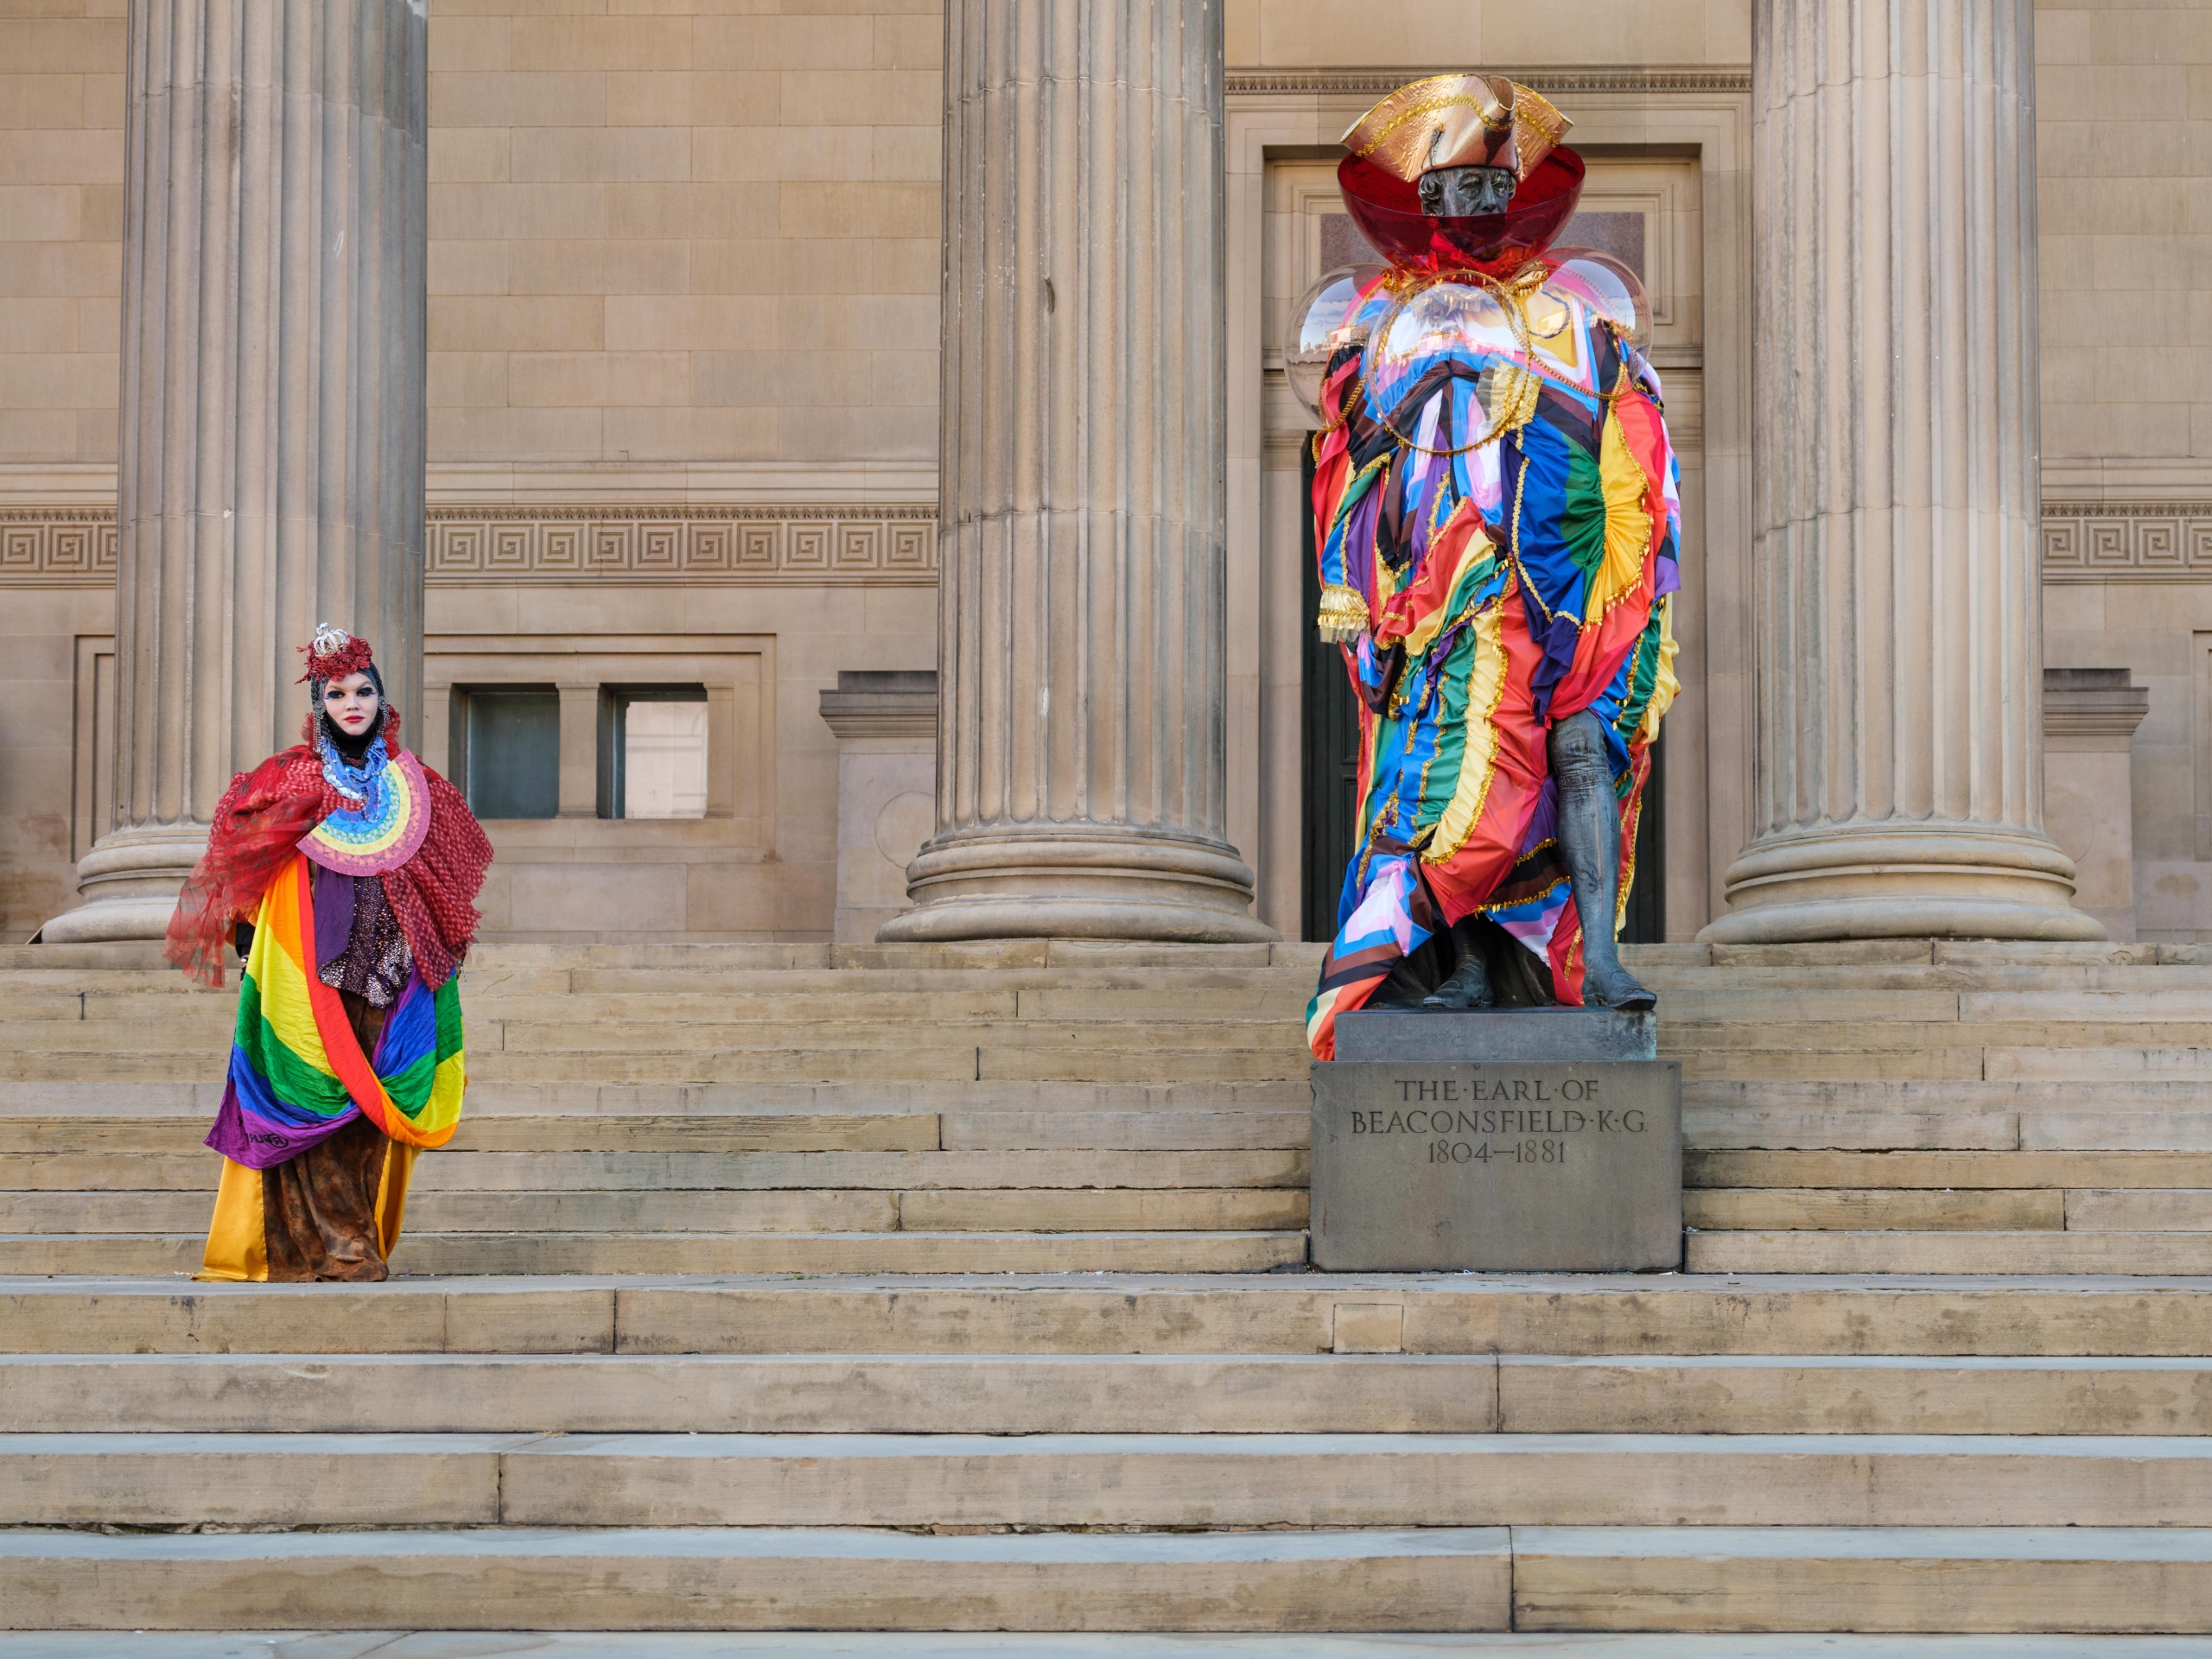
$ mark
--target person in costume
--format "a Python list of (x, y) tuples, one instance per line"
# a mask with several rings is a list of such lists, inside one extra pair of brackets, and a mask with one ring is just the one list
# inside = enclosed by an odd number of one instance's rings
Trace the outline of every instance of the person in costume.
[(1395, 92), (1351, 127), (1338, 175), (1348, 213), (1389, 263), (1325, 276), (1294, 315), (1287, 357), (1292, 385), (1319, 417), (1312, 505), (1322, 584), (1319, 632), (1339, 645), (1358, 700), (1357, 840), (1307, 1025), (1313, 1052), (1332, 1058), (1336, 1016), (1363, 1006), (1453, 1009), (1542, 1001), (1643, 1010), (1656, 1000), (1621, 964), (1616, 949), (1653, 740), (1675, 689), (1670, 598), (1678, 585), (1679, 490), (1659, 378), (1642, 354), (1649, 315), (1635, 273), (1601, 252), (1551, 248), (1573, 212), (1585, 169), (1560, 141), (1570, 124), (1538, 94), (1504, 79), (1471, 74), (1425, 79)]
[(216, 810), (207, 850), (183, 889), (168, 928), (168, 958), (193, 978), (220, 987), (225, 941), (233, 941), (245, 969), (225, 1091), (207, 1143), (225, 1158), (201, 1279), (380, 1281), (398, 1236), (414, 1155), (451, 1140), (461, 1110), (465, 1071), (457, 971), (480, 921), (474, 905), (493, 851), (461, 793), (399, 745), (399, 712), (389, 704), (369, 643), (324, 625), (304, 650), (310, 696), (302, 742), (236, 776)]

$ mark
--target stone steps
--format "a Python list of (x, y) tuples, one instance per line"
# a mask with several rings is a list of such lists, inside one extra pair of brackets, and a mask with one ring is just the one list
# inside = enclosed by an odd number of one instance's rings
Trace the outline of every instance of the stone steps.
[(68, 1625), (95, 1607), (105, 1626), (131, 1630), (281, 1629), (741, 1629), (1276, 1630), (1506, 1629), (1510, 1617), (1510, 1550), (1503, 1530), (1027, 1534), (940, 1536), (814, 1529), (481, 1529), (111, 1537), (89, 1532), (0, 1531), (0, 1596), (19, 1628)]
[[(86, 1623), (135, 1630), (377, 1628), (1256, 1629), (2201, 1629), (2212, 1621), (2212, 1281), (1314, 1274), (458, 1280), (307, 1287), (47, 1280), (1, 1284), (0, 1596), (18, 1627)], [(1851, 1584), (1872, 1613), (1842, 1610)]]
[[(1664, 1052), (1684, 1063), (1690, 1273), (1629, 1276), (1317, 1274), (1303, 1268), (1306, 1073), (1298, 1025), (1318, 951), (1021, 944), (999, 947), (486, 947), (469, 968), (472, 1108), (454, 1147), (420, 1160), (395, 1281), (380, 1286), (195, 1286), (171, 1277), (0, 1281), (0, 1622), (164, 1630), (628, 1627), (1255, 1630), (1287, 1655), (1299, 1630), (1572, 1630), (2212, 1629), (2212, 954), (1932, 944), (1631, 952), (1661, 994)], [(87, 965), (41, 979), (0, 950), (0, 1018), (29, 1032), (0, 1070), (0, 1270), (176, 1274), (197, 1264), (213, 1164), (200, 1147), (232, 1007)]]
[[(670, 1274), (683, 1273), (744, 1274), (1103, 1273), (1213, 1274), (1260, 1272), (1305, 1263), (1307, 1243), (1303, 1230), (1119, 1230), (1049, 1232), (951, 1230), (696, 1232), (658, 1230), (630, 1232), (419, 1231), (404, 1236), (392, 1261), (395, 1274), (423, 1275)], [(204, 1261), (205, 1224), (189, 1233), (0, 1234), (0, 1275), (193, 1274)]]
[(0, 1357), (0, 1433), (719, 1433), (769, 1434), (1382, 1433), (2212, 1436), (2212, 1360), (2202, 1357), (1796, 1356), (898, 1353), (793, 1355), (456, 1354), (35, 1354)]
[(2212, 1441), (2202, 1437), (1518, 1434), (1077, 1434), (351, 1433), (18, 1434), (0, 1438), (0, 1526), (315, 1527), (944, 1527), (1241, 1529), (1296, 1522), (1308, 1528), (1550, 1526), (1708, 1527), (2212, 1527)]
[[(472, 1074), (461, 1135), (486, 1119), (552, 1116), (636, 1119), (659, 1116), (716, 1120), (801, 1116), (871, 1116), (1122, 1113), (1223, 1112), (1254, 1108), (1307, 1111), (1311, 1094), (1306, 1077), (1255, 1081), (1031, 1082), (969, 1079), (867, 1082), (738, 1080), (733, 1083), (615, 1084), (575, 1077), (543, 1082), (487, 1081)], [(0, 1134), (11, 1119), (188, 1118), (204, 1127), (220, 1103), (223, 1083), (170, 1078), (154, 1081), (82, 1080), (0, 1081)]]
[(993, 1533), (950, 1536), (826, 1529), (467, 1529), (136, 1535), (25, 1529), (0, 1533), (0, 1589), (19, 1628), (68, 1625), (95, 1606), (109, 1626), (132, 1629), (658, 1629), (1504, 1630), (2194, 1631), (2212, 1621), (2212, 1533), (2202, 1529), (1532, 1527), (1402, 1531)]
[(2198, 1632), (2212, 1625), (2212, 1532), (2196, 1529), (2074, 1529), (1660, 1528), (1514, 1529), (1514, 1628), (1519, 1630), (1764, 1630)]
[[(498, 1191), (410, 1194), (403, 1268), (413, 1267), (412, 1241), (444, 1235), (734, 1233), (853, 1234), (907, 1232), (1062, 1233), (1299, 1230), (1307, 1224), (1307, 1198), (1302, 1189), (889, 1191), (795, 1189), (774, 1191)], [(140, 1233), (190, 1233), (206, 1226), (209, 1205), (205, 1190), (196, 1192), (0, 1193), (0, 1234), (57, 1236)]]
[[(1294, 1108), (1222, 1101), (1212, 1105), (1088, 1109), (1077, 1103), (1052, 1109), (854, 1112), (847, 1103), (835, 1111), (798, 1115), (779, 1102), (778, 1110), (722, 1111), (702, 1108), (684, 1116), (572, 1110), (555, 1116), (476, 1111), (467, 1114), (440, 1160), (484, 1153), (687, 1154), (782, 1152), (1257, 1151), (1306, 1148), (1310, 1132), (1310, 1110), (1302, 1097)], [(205, 1158), (207, 1116), (195, 1109), (138, 1118), (12, 1119), (0, 1113), (1, 1185), (39, 1184), (35, 1173), (61, 1159), (99, 1155), (104, 1176), (117, 1186), (156, 1185), (185, 1179), (193, 1157)], [(149, 1182), (141, 1159), (170, 1171)], [(205, 1190), (205, 1171), (192, 1178)]]
[(2171, 1231), (1744, 1231), (1691, 1233), (1686, 1242), (1685, 1268), (1691, 1273), (1946, 1274), (2212, 1274), (2212, 1235)]
[(1336, 1352), (1592, 1357), (2199, 1357), (2212, 1353), (2212, 1282), (2201, 1279), (1764, 1275), (1372, 1275), (1299, 1273), (1154, 1275), (1090, 1273), (859, 1277), (553, 1277), (398, 1279), (376, 1286), (181, 1284), (172, 1280), (16, 1278), (0, 1281), (0, 1351), (19, 1354), (1090, 1354), (1310, 1355)]
[[(1456, 1633), (1449, 1636), (1132, 1633), (728, 1632), (628, 1631), (613, 1639), (600, 1632), (531, 1631), (493, 1635), (493, 1652), (613, 1659), (969, 1659), (971, 1656), (1032, 1659), (1685, 1659), (1680, 1635)], [(2082, 1659), (2081, 1638), (2069, 1636), (1818, 1636), (1707, 1634), (1699, 1639), (1695, 1659)], [(0, 1659), (236, 1659), (266, 1651), (267, 1637), (194, 1631), (141, 1633), (107, 1647), (112, 1637), (65, 1632), (0, 1637)], [(277, 1652), (330, 1659), (478, 1659), (486, 1637), (470, 1633), (380, 1631), (317, 1636)], [(2212, 1637), (2101, 1635), (2096, 1651), (2131, 1659), (2212, 1659)]]

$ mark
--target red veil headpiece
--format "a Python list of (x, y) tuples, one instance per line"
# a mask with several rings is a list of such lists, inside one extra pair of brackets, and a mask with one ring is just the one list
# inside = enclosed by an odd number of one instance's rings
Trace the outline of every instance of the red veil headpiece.
[(318, 625), (310, 645), (298, 649), (308, 659), (307, 670), (296, 683), (332, 681), (356, 672), (369, 672), (374, 664), (371, 643), (327, 624)]

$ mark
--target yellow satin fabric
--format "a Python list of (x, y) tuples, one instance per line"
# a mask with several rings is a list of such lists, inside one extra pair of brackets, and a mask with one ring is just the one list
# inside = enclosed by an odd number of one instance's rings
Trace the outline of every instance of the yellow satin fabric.
[[(194, 1278), (205, 1281), (264, 1282), (268, 1280), (263, 1173), (225, 1159), (201, 1269)], [(376, 1208), (380, 1250), (388, 1262), (401, 1233), (407, 1191), (417, 1148), (394, 1142), (389, 1144), (380, 1177)]]

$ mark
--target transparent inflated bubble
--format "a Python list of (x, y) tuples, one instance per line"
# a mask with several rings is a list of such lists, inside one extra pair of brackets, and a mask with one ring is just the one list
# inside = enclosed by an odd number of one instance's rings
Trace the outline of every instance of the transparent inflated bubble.
[[(1377, 264), (1358, 264), (1331, 270), (1314, 283), (1292, 309), (1285, 348), (1286, 375), (1291, 388), (1308, 413), (1319, 419), (1319, 402), (1328, 360), (1345, 346), (1363, 343), (1373, 320), (1387, 307), (1387, 297), (1375, 285), (1386, 269)], [(1361, 297), (1374, 289), (1365, 303)]]
[[(1369, 408), (1402, 432), (1414, 412), (1399, 408), (1419, 381), (1438, 363), (1451, 358), (1485, 368), (1516, 360), (1520, 346), (1510, 321), (1497, 297), (1483, 288), (1447, 283), (1427, 287), (1406, 300), (1377, 325), (1367, 345), (1363, 365)], [(1489, 416), (1487, 391), (1496, 377), (1485, 372), (1477, 390), (1484, 429), (1455, 431), (1452, 448), (1466, 447), (1485, 435)]]
[[(1648, 298), (1637, 274), (1614, 256), (1592, 249), (1561, 248), (1547, 254), (1547, 261), (1555, 266), (1537, 299), (1572, 297), (1610, 324), (1622, 341), (1641, 351), (1649, 343), (1652, 318)], [(1537, 327), (1536, 305), (1532, 302), (1530, 324), (1533, 334), (1543, 335), (1546, 332)]]

